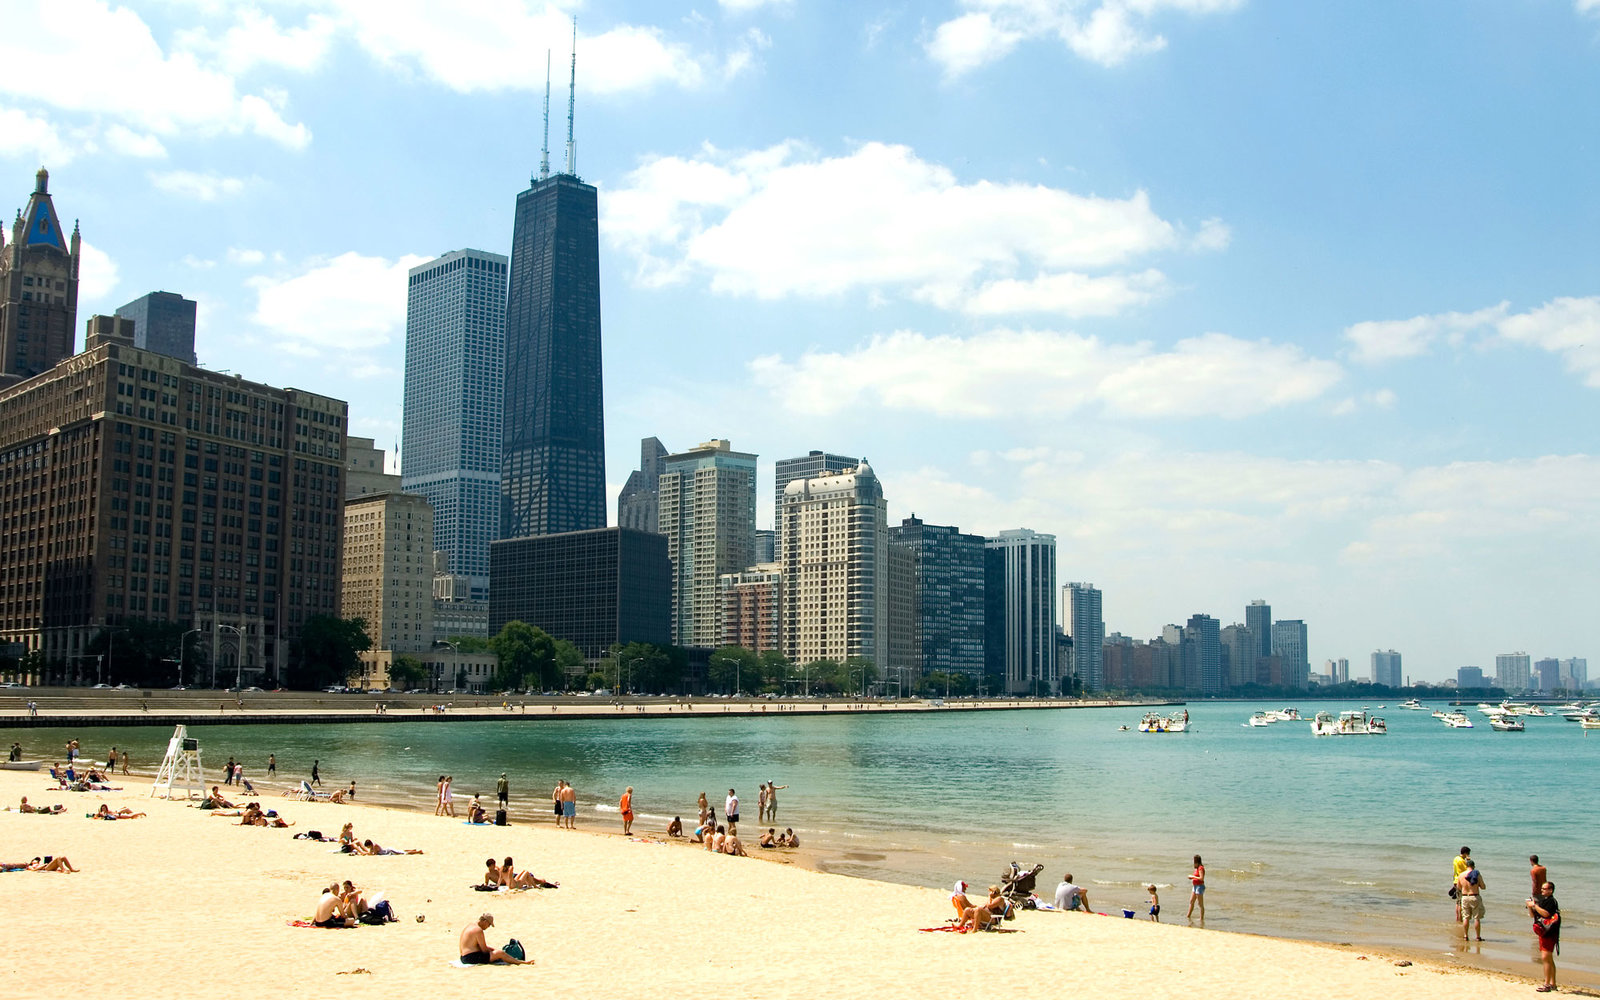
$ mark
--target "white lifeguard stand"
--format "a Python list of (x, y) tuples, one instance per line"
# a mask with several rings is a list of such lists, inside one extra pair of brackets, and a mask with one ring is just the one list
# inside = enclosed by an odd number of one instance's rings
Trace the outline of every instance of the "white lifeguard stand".
[(164, 798), (173, 798), (175, 786), (183, 791), (186, 799), (192, 798), (197, 791), (202, 798), (206, 794), (198, 740), (187, 736), (186, 725), (177, 725), (151, 790), (152, 798), (159, 793)]

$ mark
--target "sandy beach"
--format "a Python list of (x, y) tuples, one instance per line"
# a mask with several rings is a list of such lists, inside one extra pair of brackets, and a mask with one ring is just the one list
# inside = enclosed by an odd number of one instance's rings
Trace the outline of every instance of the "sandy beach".
[[(533, 820), (543, 802), (512, 802), (513, 826), (499, 828), (379, 806), (296, 802), (264, 788), (261, 802), (295, 824), (291, 831), (244, 827), (178, 800), (151, 799), (148, 780), (130, 775), (122, 792), (58, 793), (43, 772), (0, 772), (0, 803), (66, 804), (60, 817), (0, 812), (4, 861), (65, 854), (81, 873), (1, 873), (14, 916), (4, 955), (14, 996), (54, 996), (107, 986), (136, 995), (192, 996), (242, 988), (282, 997), (436, 995), (519, 996), (531, 988), (606, 995), (711, 993), (755, 997), (922, 996), (988, 989), (1021, 996), (1058, 996), (1063, 990), (1127, 998), (1180, 992), (1217, 998), (1250, 995), (1441, 998), (1513, 996), (1531, 993), (1535, 980), (1503, 973), (1435, 965), (1420, 956), (1390, 955), (1113, 917), (1023, 911), (1004, 934), (921, 933), (948, 916), (947, 890), (896, 885), (807, 871), (791, 857), (730, 858), (684, 846), (623, 839), (617, 821), (581, 816), (576, 833)], [(402, 922), (347, 930), (296, 929), (287, 922), (310, 915), (322, 885), (347, 878), (394, 901)], [(516, 936), (537, 964), (531, 968), (453, 968), (459, 930), (485, 910), (495, 913), (491, 944)], [(510, 893), (474, 893), (486, 857), (506, 856), (561, 888)], [(422, 848), (421, 856), (353, 857), (292, 835), (315, 828), (333, 836), (344, 822), (387, 847)], [(84, 818), (102, 802), (149, 812), (146, 819), (104, 822)], [(1181, 917), (1181, 899), (1167, 898), (1165, 908)]]

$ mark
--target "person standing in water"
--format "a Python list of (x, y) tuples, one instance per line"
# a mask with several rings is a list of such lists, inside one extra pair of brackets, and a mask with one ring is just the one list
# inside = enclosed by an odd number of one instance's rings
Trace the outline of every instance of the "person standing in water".
[(1205, 869), (1200, 855), (1196, 854), (1193, 858), (1194, 869), (1189, 877), (1191, 884), (1191, 896), (1187, 916), (1192, 919), (1197, 902), (1200, 910), (1200, 919), (1204, 921), (1205, 911), (1205, 903), (1204, 899), (1205, 887)]

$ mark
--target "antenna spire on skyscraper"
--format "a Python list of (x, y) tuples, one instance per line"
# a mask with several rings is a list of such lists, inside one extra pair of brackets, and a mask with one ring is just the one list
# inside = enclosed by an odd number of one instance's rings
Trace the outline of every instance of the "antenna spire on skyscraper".
[(573, 31), (569, 95), (568, 133), (566, 149), (566, 174), (576, 177), (574, 129), (575, 88), (576, 45), (577, 35), (577, 19), (574, 15), (573, 22)]
[(539, 176), (539, 180), (546, 180), (549, 175), (549, 161), (548, 140), (551, 54), (547, 48), (547, 77), (543, 108), (543, 140)]

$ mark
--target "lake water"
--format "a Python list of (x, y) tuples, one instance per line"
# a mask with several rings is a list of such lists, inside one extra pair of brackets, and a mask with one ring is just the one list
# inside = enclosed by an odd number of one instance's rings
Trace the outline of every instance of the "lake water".
[[(980, 887), (996, 881), (1006, 862), (1045, 863), (1041, 891), (1070, 869), (1100, 911), (1144, 907), (1144, 883), (1161, 886), (1164, 920), (1183, 922), (1191, 854), (1202, 853), (1208, 869), (1207, 928), (1463, 955), (1448, 896), (1451, 857), (1466, 843), (1486, 875), (1486, 942), (1469, 955), (1520, 966), (1535, 955), (1522, 901), (1529, 895), (1527, 855), (1537, 852), (1548, 867), (1564, 910), (1562, 981), (1599, 983), (1600, 865), (1593, 856), (1600, 737), (1558, 717), (1528, 719), (1526, 733), (1497, 733), (1475, 712), (1473, 730), (1450, 730), (1425, 712), (1386, 709), (1388, 736), (1312, 738), (1308, 720), (1254, 729), (1243, 724), (1261, 704), (1190, 705), (1192, 732), (1162, 735), (1135, 732), (1140, 709), (646, 719), (567, 721), (515, 718), (483, 723), (193, 727), (208, 767), (238, 754), (253, 779), (263, 777), (267, 753), (277, 754), (280, 781), (306, 775), (314, 758), (329, 789), (356, 780), (363, 798), (428, 807), (439, 773), (455, 774), (458, 799), (480, 791), (491, 801), (499, 772), (510, 773), (513, 819), (547, 818), (549, 787), (564, 777), (579, 790), (581, 824), (615, 826), (615, 803), (625, 785), (634, 785), (638, 827), (655, 830), (674, 814), (693, 820), (697, 795), (704, 790), (720, 815), (728, 787), (739, 789), (747, 841), (754, 842), (757, 786), (768, 779), (790, 786), (780, 794), (779, 826), (793, 826), (827, 871), (943, 888), (959, 877)], [(112, 745), (124, 746), (148, 768), (161, 756), (170, 729), (0, 730), (41, 756), (73, 734), (96, 760)], [(1304, 715), (1358, 705), (1302, 704)]]

